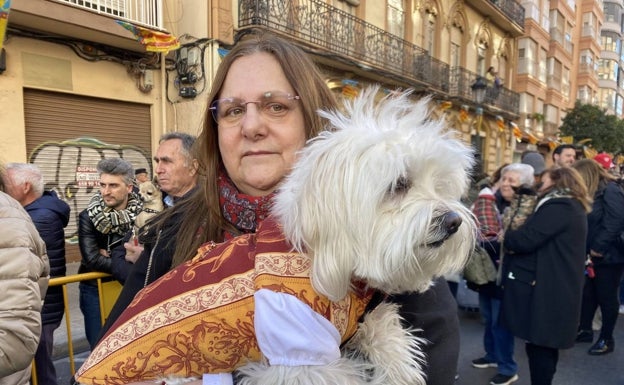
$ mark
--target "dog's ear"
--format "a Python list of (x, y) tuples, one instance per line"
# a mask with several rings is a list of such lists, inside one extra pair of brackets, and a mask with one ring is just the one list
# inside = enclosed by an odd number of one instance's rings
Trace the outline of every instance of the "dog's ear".
[(312, 260), (311, 278), (314, 289), (334, 301), (344, 298), (350, 288), (356, 251), (348, 246), (350, 242), (346, 241), (348, 230), (344, 228), (346, 214), (341, 199), (331, 196), (332, 189), (327, 186), (340, 186), (342, 175), (330, 171), (335, 162), (324, 158), (328, 155), (321, 151), (321, 142), (309, 147), (301, 154), (302, 159), (287, 178), (274, 200), (273, 212), (283, 227), (284, 234), (297, 251), (308, 254)]

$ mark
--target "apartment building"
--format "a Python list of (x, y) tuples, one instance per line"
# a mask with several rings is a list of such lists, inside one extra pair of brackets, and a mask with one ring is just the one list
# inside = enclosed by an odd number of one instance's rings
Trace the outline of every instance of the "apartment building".
[[(610, 114), (614, 114), (622, 119), (624, 115), (623, 107), (624, 103), (624, 68), (622, 67), (624, 63), (624, 53), (622, 50), (622, 16), (624, 12), (623, 2), (620, 0), (607, 0), (603, 2), (604, 18), (600, 35), (602, 48), (597, 65), (598, 85), (599, 89), (596, 96), (594, 93), (592, 101), (604, 109)], [(579, 96), (585, 96), (579, 88)]]
[[(600, 95), (600, 86), (598, 77), (601, 52), (605, 47), (601, 45), (600, 36), (601, 28), (604, 32), (602, 2), (593, 0), (568, 1), (529, 0), (522, 3), (525, 10), (525, 34), (518, 39), (518, 60), (515, 89), (520, 95), (520, 111), (519, 128), (526, 137), (521, 139), (516, 147), (516, 154), (527, 149), (538, 149), (550, 159), (547, 153), (560, 142), (557, 130), (565, 116), (566, 110), (573, 107), (577, 98), (585, 103), (598, 102)], [(615, 104), (615, 95), (613, 95), (613, 107)]]

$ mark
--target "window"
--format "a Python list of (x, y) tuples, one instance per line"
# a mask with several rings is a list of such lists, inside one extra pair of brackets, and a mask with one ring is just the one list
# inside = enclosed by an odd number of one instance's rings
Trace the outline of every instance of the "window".
[(547, 81), (547, 50), (543, 48), (541, 48), (538, 62), (539, 68), (539, 73), (538, 78), (542, 83), (546, 83)]
[(436, 44), (435, 45), (436, 30), (435, 25), (436, 27), (436, 15), (431, 13), (427, 12), (427, 15), (425, 23), (425, 29), (424, 33), (425, 39), (425, 46), (428, 51), (430, 55), (434, 55), (434, 51)]
[(485, 69), (485, 57), (487, 48), (483, 45), (479, 45), (477, 48), (477, 57), (476, 70), (477, 74), (484, 76), (487, 69), (486, 67)]
[(609, 80), (616, 81), (619, 67), (617, 61), (606, 59), (600, 59), (598, 62), (598, 78), (602, 80)]
[(404, 38), (404, 11), (403, 0), (388, 0), (387, 7), (387, 14), (388, 32), (394, 35), (399, 37)]

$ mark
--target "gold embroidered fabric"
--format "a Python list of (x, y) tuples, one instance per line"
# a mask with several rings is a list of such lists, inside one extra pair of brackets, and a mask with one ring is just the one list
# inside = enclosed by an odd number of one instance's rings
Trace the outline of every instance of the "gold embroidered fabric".
[(259, 227), (256, 233), (238, 237), (221, 244), (208, 243), (200, 248), (195, 258), (173, 270), (137, 294), (134, 300), (96, 347), (76, 375), (78, 382), (85, 384), (121, 384), (154, 379), (170, 375), (189, 377), (210, 373), (230, 372), (249, 361), (259, 361), (261, 357), (255, 336), (253, 324), (254, 306), (253, 293), (260, 288), (264, 288), (293, 295), (332, 322), (341, 334), (343, 342), (353, 335), (372, 293), (355, 291), (339, 302), (332, 302), (314, 291), (309, 278), (311, 262), (307, 256), (292, 251), (292, 247), (287, 243), (277, 223), (268, 218)]

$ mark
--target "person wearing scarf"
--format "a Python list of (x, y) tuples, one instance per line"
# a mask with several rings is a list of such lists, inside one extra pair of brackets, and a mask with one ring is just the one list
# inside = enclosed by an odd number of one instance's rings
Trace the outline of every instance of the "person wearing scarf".
[[(125, 234), (131, 230), (137, 215), (142, 210), (142, 202), (139, 196), (133, 192), (134, 171), (130, 163), (120, 158), (101, 159), (96, 168), (100, 174), (100, 189), (91, 199), (87, 208), (79, 214), (79, 224), (78, 229), (80, 250), (82, 257), (78, 273), (97, 272), (113, 273), (112, 262), (110, 255), (111, 248), (121, 242)], [(80, 307), (84, 316), (86, 336), (92, 350), (97, 342), (101, 326), (100, 308), (97, 281), (82, 281), (79, 286), (80, 296)]]
[(550, 385), (555, 374), (560, 349), (568, 349), (574, 345), (581, 308), (581, 298), (584, 280), (585, 246), (587, 231), (586, 214), (591, 210), (591, 201), (584, 183), (578, 172), (571, 168), (565, 167), (546, 170), (542, 178), (535, 210), (519, 228), (506, 230), (504, 236), (505, 257), (502, 268), (502, 280), (503, 294), (501, 318), (500, 322), (517, 337), (526, 341), (525, 349), (527, 354), (532, 385)]

